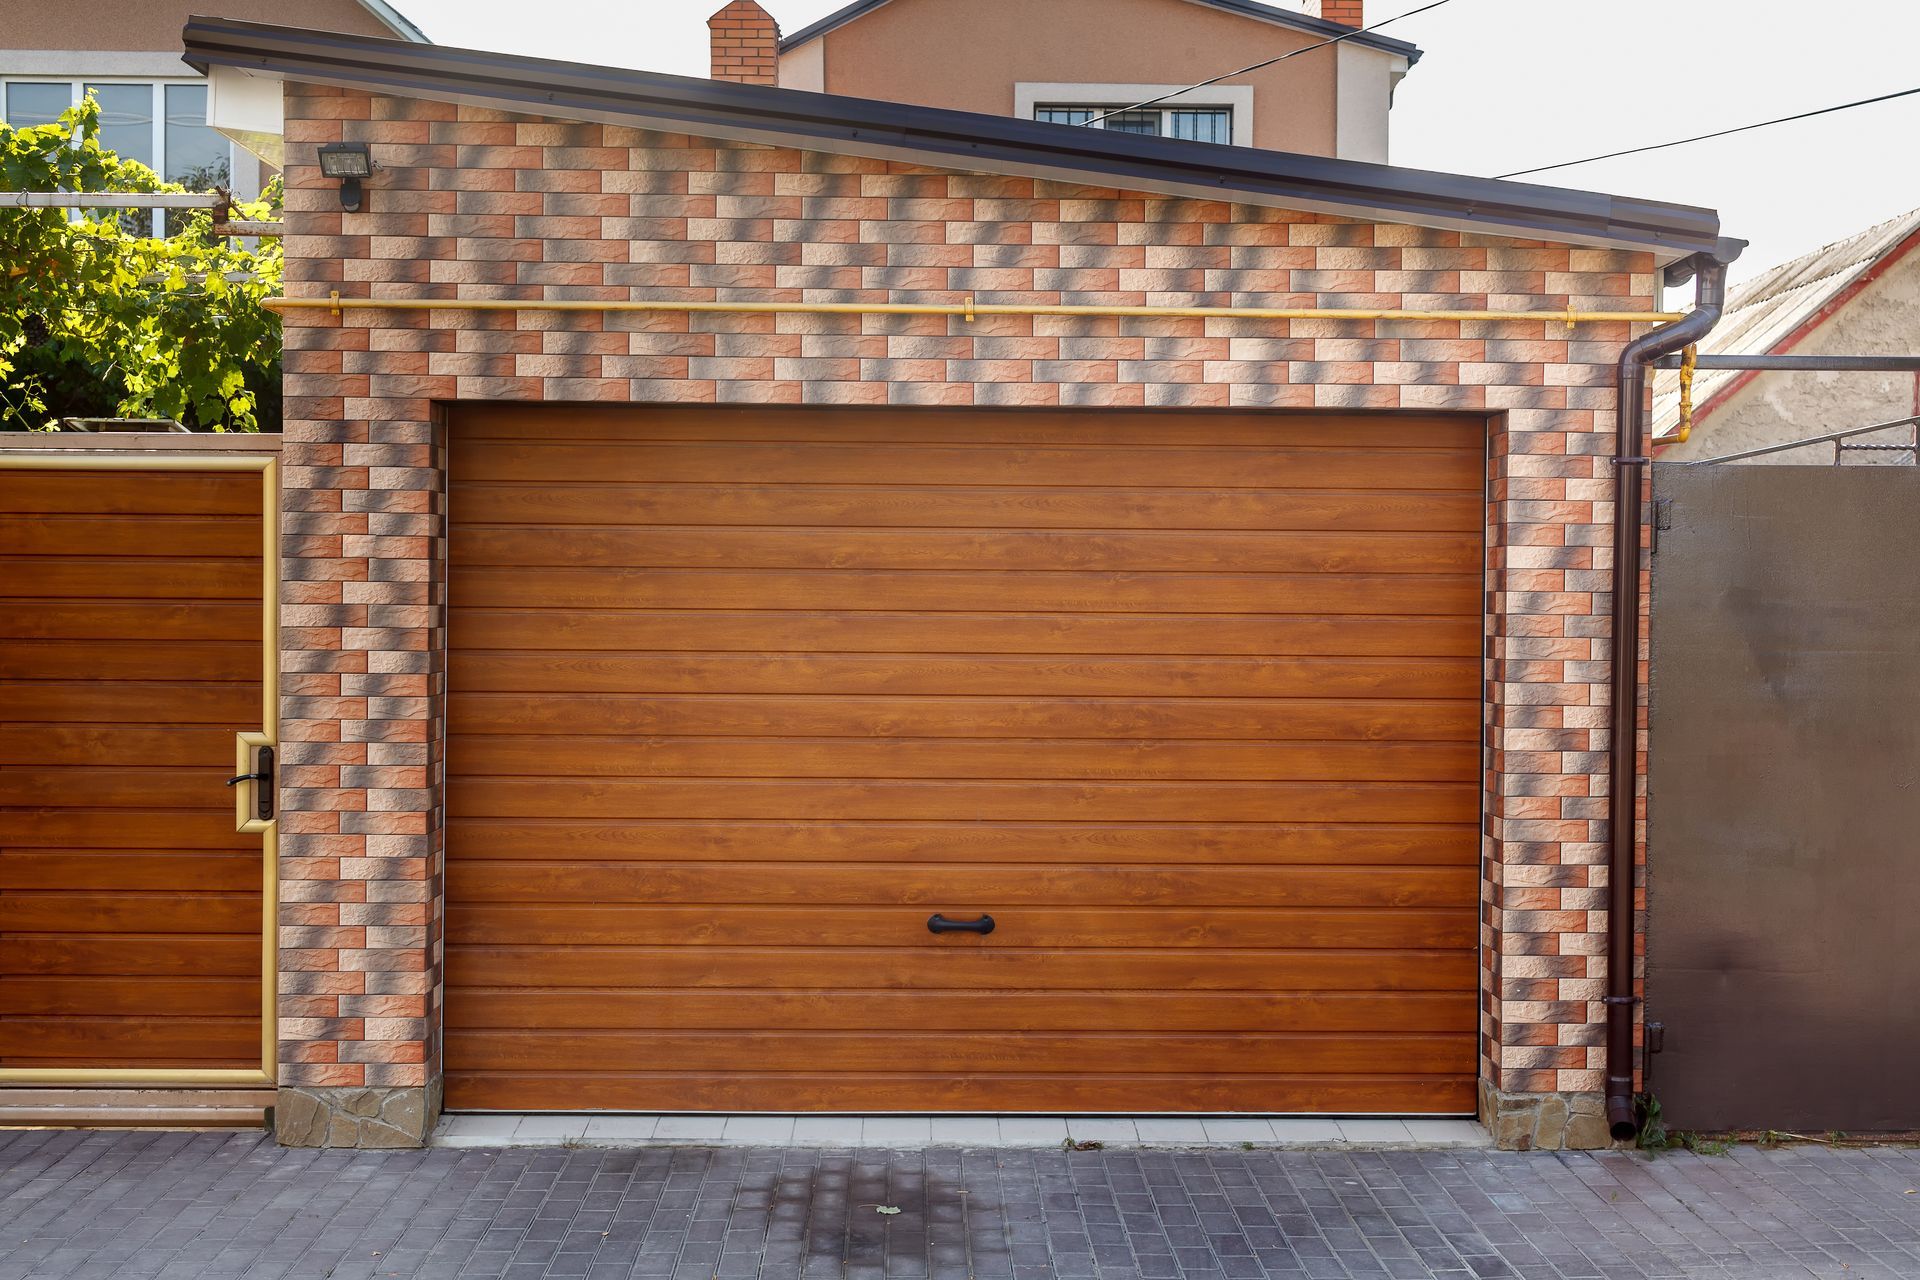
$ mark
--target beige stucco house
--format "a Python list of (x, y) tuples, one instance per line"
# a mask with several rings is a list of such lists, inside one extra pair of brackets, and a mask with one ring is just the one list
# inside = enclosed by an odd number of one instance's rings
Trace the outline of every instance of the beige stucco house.
[[(1375, 33), (1353, 34), (1366, 20), (1362, 2), (1347, 0), (1313, 4), (1314, 13), (1246, 0), (1015, 0), (859, 0), (798, 31), (782, 36), (772, 18), (750, 0), (740, 0), (714, 15), (716, 77), (847, 96), (1382, 163), (1389, 160), (1388, 117), (1396, 85), (1422, 53), (1413, 45)], [(1338, 38), (1337, 44), (1186, 92), (1176, 91), (1231, 71)], [(1171, 94), (1143, 110), (1101, 115)]]
[[(92, 90), (103, 111), (103, 142), (122, 156), (148, 164), (165, 178), (201, 190), (225, 185), (243, 199), (256, 195), (271, 168), (209, 126), (207, 82), (181, 61), (181, 28), (192, 12), (209, 7), (184, 0), (123, 0), (103, 5), (54, 4), (47, 0), (0, 0), (0, 121), (19, 127), (51, 122)], [(423, 42), (426, 35), (385, 0), (223, 0), (218, 11), (238, 18)]]
[[(1762, 273), (1732, 290), (1725, 318), (1701, 346), (1702, 353), (1754, 355), (1912, 355), (1920, 353), (1920, 220), (1918, 209)], [(1700, 372), (1695, 385), (1693, 431), (1681, 442), (1678, 374), (1662, 374), (1656, 385), (1655, 444), (1662, 462), (1685, 462), (1731, 454), (1920, 415), (1920, 374), (1909, 372)], [(1849, 449), (1847, 464), (1908, 464), (1917, 460), (1913, 448)], [(1821, 464), (1834, 456), (1830, 445), (1763, 455), (1754, 462), (1787, 465)], [(1913, 426), (1856, 437), (1849, 445), (1912, 446), (1917, 440)]]

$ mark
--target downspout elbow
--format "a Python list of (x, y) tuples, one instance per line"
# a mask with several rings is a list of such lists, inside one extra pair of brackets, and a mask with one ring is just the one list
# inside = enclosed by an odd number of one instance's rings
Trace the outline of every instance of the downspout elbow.
[(1724, 307), (1727, 268), (1739, 249), (1726, 254), (1697, 256), (1686, 264), (1696, 282), (1696, 306), (1684, 319), (1655, 330), (1626, 345), (1619, 360), (1617, 382), (1613, 561), (1609, 815), (1610, 819), (1607, 1012), (1606, 1112), (1610, 1134), (1617, 1141), (1631, 1140), (1639, 1130), (1634, 1105), (1633, 1029), (1636, 1000), (1634, 991), (1638, 717), (1641, 571), (1641, 513), (1645, 476), (1643, 402), (1650, 363), (1699, 341), (1718, 323)]

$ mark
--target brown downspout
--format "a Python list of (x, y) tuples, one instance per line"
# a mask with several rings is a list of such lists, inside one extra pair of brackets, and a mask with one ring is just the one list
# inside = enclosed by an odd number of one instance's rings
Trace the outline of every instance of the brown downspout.
[(1667, 284), (1683, 283), (1691, 274), (1696, 282), (1696, 304), (1686, 318), (1643, 335), (1622, 350), (1617, 373), (1616, 499), (1614, 517), (1611, 671), (1610, 806), (1606, 1102), (1610, 1135), (1616, 1140), (1632, 1139), (1639, 1130), (1634, 1105), (1634, 983), (1636, 894), (1637, 744), (1639, 673), (1642, 505), (1646, 465), (1643, 415), (1647, 370), (1652, 361), (1700, 341), (1719, 321), (1724, 304), (1727, 267), (1744, 245), (1725, 240), (1719, 253), (1698, 255), (1667, 270)]

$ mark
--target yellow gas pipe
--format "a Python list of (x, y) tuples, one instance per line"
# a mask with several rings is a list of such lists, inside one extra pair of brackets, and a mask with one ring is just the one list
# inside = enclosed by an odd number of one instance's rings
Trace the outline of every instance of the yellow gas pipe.
[(983, 316), (1035, 316), (1367, 321), (1386, 320), (1427, 321), (1562, 322), (1570, 328), (1580, 323), (1615, 322), (1642, 324), (1669, 323), (1683, 319), (1685, 312), (1656, 312), (1553, 310), (1402, 310), (1398, 309), (1044, 304), (996, 304), (968, 302), (950, 304), (781, 302), (348, 298), (335, 292), (324, 298), (271, 298), (263, 304), (272, 311), (326, 310), (336, 316), (347, 310), (515, 312), (526, 311), (624, 313), (892, 315), (954, 316), (970, 321)]

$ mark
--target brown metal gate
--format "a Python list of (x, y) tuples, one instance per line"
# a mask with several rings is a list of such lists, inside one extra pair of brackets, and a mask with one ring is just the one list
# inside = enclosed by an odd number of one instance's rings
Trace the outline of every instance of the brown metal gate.
[(1920, 469), (1694, 465), (1655, 468), (1657, 540), (1653, 562), (1646, 1017), (1663, 1028), (1651, 1084), (1671, 1123), (1684, 1128), (1868, 1132), (1920, 1128), (1920, 1098), (1913, 1087), (1920, 1040), (1920, 694)]

